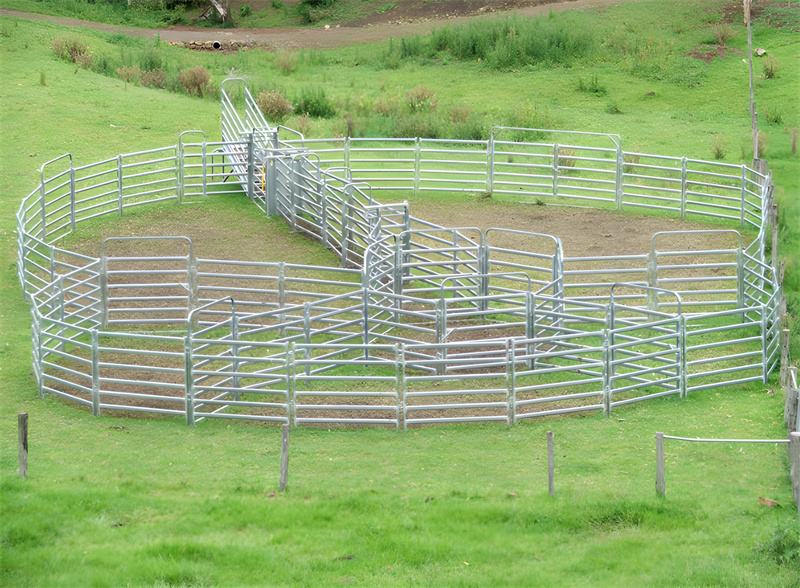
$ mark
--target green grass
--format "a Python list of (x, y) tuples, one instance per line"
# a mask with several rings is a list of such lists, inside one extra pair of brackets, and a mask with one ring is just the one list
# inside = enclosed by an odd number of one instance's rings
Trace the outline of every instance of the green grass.
[[(780, 564), (769, 552), (775, 530), (796, 524), (783, 446), (667, 444), (667, 498), (654, 497), (654, 433), (727, 438), (782, 438), (783, 395), (774, 382), (695, 393), (685, 400), (670, 397), (615, 411), (609, 420), (595, 414), (501, 426), (446, 426), (407, 431), (300, 429), (292, 432), (289, 491), (276, 497), (280, 436), (278, 428), (214, 421), (188, 430), (181, 419), (100, 418), (50, 397), (40, 400), (31, 374), (29, 314), (16, 279), (14, 216), (22, 196), (35, 189), (41, 163), (70, 151), (79, 165), (124, 153), (175, 143), (181, 130), (201, 129), (211, 138), (220, 136), (218, 102), (138, 87), (56, 60), (50, 41), (69, 32), (49, 24), (0, 19), (0, 124), (5, 139), (0, 147), (0, 242), (3, 251), (0, 362), (0, 544), (2, 585), (133, 586), (328, 585), (443, 585), (798, 586), (797, 559)], [(707, 20), (718, 18), (720, 2), (705, 2), (712, 12), (696, 10), (697, 3), (634, 2), (574, 19), (616, 29), (631, 49), (626, 56), (565, 68), (499, 72), (477, 62), (412, 58), (389, 70), (370, 57), (380, 51), (360, 46), (328, 53), (303, 52), (298, 69), (287, 77), (277, 71), (269, 54), (197, 55), (162, 46), (163, 58), (175, 69), (205, 64), (218, 83), (232, 66), (250, 74), (255, 87), (277, 84), (292, 95), (307, 87), (323, 87), (339, 109), (403, 94), (421, 82), (436, 91), (441, 110), (463, 102), (488, 119), (503, 120), (521, 100), (542, 109), (564, 128), (621, 133), (627, 149), (710, 160), (711, 134), (723, 133), (732, 145), (726, 161), (739, 164), (748, 129), (747, 83), (739, 56), (692, 66), (700, 84), (684, 84), (681, 53), (707, 35)], [(783, 127), (768, 127), (770, 163), (782, 209), (781, 255), (786, 259), (790, 311), (797, 317), (800, 267), (798, 158)], [(796, 33), (755, 23), (753, 44), (767, 46), (781, 62), (780, 77), (755, 83), (758, 105), (780, 104), (785, 127), (799, 124)], [(16, 412), (30, 413), (30, 478), (19, 479), (16, 468)], [(556, 497), (547, 496), (545, 430), (556, 431)], [(94, 51), (120, 54), (121, 40), (79, 31)], [(608, 92), (602, 99), (575, 88), (594, 74)], [(670, 61), (647, 49), (661, 40), (674, 48)], [(314, 136), (326, 136), (337, 121), (314, 121)], [(771, 510), (757, 504), (760, 495), (778, 500), (781, 506)], [(746, 42), (737, 21), (738, 36), (728, 43), (741, 49)], [(127, 39), (124, 46), (134, 52), (150, 48)], [(623, 114), (603, 112), (612, 98)], [(796, 333), (792, 356), (800, 357)]]

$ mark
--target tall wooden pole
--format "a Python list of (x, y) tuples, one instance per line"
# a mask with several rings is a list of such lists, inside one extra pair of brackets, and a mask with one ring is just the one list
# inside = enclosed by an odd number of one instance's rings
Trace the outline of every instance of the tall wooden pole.
[(744, 0), (744, 20), (747, 28), (748, 44), (749, 77), (750, 99), (750, 108), (752, 124), (753, 150), (753, 160), (759, 159), (758, 140), (757, 113), (754, 98), (753, 68), (752, 49), (752, 39), (750, 21), (750, 6), (751, 0)]

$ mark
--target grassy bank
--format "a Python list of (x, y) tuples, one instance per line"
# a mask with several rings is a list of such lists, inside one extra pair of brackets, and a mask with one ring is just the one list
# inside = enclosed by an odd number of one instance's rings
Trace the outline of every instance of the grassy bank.
[[(532, 422), (515, 426), (449, 426), (408, 431), (300, 429), (292, 432), (289, 489), (271, 497), (277, 486), (280, 432), (275, 428), (207, 421), (190, 430), (179, 420), (96, 417), (51, 398), (39, 400), (30, 370), (29, 314), (16, 281), (13, 216), (23, 195), (35, 188), (41, 163), (68, 151), (78, 165), (123, 153), (175, 143), (180, 132), (192, 128), (219, 137), (218, 102), (139, 86), (55, 58), (50, 43), (69, 32), (56, 26), (5, 19), (0, 22), (0, 121), (5, 139), (0, 147), (0, 229), (3, 344), (0, 348), (0, 474), (3, 585), (130, 585), (134, 586), (335, 585), (345, 582), (373, 585), (674, 585), (797, 586), (800, 572), (791, 533), (797, 532), (784, 449), (778, 446), (668, 444), (667, 499), (654, 497), (654, 433), (727, 438), (781, 438), (783, 395), (772, 383), (698, 393), (685, 400), (670, 398), (616, 411), (610, 420), (597, 415)], [(698, 65), (700, 84), (678, 83), (667, 74), (680, 71), (681, 53), (707, 34), (709, 13), (665, 11), (666, 3), (643, 2), (580, 17), (623, 32), (638, 22), (649, 34), (627, 33), (647, 47), (649, 36), (673, 39), (674, 66), (665, 60), (665, 79), (636, 71), (633, 57), (550, 68), (532, 66), (517, 72), (488, 68), (483, 62), (413, 56), (388, 69), (377, 60), (389, 47), (298, 53), (297, 67), (285, 74), (271, 54), (199, 55), (159, 46), (163, 64), (175, 63), (175, 70), (204, 64), (218, 83), (231, 67), (250, 76), (253, 87), (278, 89), (293, 97), (307, 87), (324, 88), (338, 114), (313, 121), (312, 135), (325, 136), (363, 101), (364, 121), (380, 99), (402, 98), (416, 85), (425, 84), (438, 95), (437, 114), (463, 104), (490, 121), (542, 109), (563, 128), (616, 132), (643, 151), (709, 159), (713, 136), (723, 134), (729, 145), (725, 162), (747, 160), (747, 83), (740, 55)], [(782, 254), (789, 264), (788, 289), (797, 313), (798, 205), (798, 163), (787, 128), (798, 125), (797, 34), (761, 24), (754, 31), (757, 45), (766, 45), (782, 64), (778, 78), (757, 80), (758, 104), (780, 104), (783, 122), (766, 125), (770, 161), (783, 214)], [(31, 415), (30, 476), (24, 481), (16, 473), (16, 412)], [(153, 48), (90, 33), (79, 33), (95, 53), (128, 54)], [(555, 430), (557, 443), (556, 497), (547, 496), (545, 430)], [(587, 86), (594, 75), (606, 94), (578, 91), (579, 79)], [(781, 506), (771, 510), (758, 504), (758, 497), (775, 498)], [(728, 44), (741, 48), (747, 42), (740, 31)], [(620, 113), (606, 111), (613, 98)], [(653, 48), (647, 59), (662, 59)]]

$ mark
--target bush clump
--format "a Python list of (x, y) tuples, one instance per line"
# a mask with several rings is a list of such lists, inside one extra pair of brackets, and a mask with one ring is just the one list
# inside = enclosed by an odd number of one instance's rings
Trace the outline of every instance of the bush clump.
[(330, 118), (336, 115), (336, 109), (323, 88), (304, 88), (294, 108), (298, 114), (307, 114), (312, 117), (317, 118)]
[(92, 57), (87, 45), (83, 40), (76, 36), (68, 36), (70, 37), (57, 38), (53, 39), (51, 47), (54, 53), (60, 58), (66, 61), (77, 64), (85, 68), (90, 68), (92, 64)]
[(418, 85), (405, 94), (406, 102), (411, 112), (430, 112), (435, 110), (438, 104), (438, 100), (435, 93), (431, 89), (424, 85)]
[(204, 90), (208, 87), (210, 80), (210, 75), (203, 65), (193, 68), (181, 71), (178, 76), (181, 85), (187, 93), (191, 95), (195, 93), (202, 99)]
[(152, 70), (140, 72), (140, 80), (141, 84), (146, 87), (153, 87), (163, 89), (166, 73), (163, 69), (158, 68)]
[(256, 100), (257, 105), (261, 111), (270, 122), (281, 123), (294, 109), (292, 105), (279, 93), (275, 92), (261, 91)]

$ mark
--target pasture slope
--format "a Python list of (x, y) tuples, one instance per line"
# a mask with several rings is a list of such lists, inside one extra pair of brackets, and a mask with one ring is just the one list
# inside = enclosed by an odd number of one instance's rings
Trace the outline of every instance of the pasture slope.
[[(7, 586), (171, 586), (394, 585), (800, 586), (800, 545), (784, 447), (732, 444), (716, 446), (667, 445), (667, 498), (659, 500), (654, 493), (655, 431), (691, 437), (779, 438), (785, 435), (782, 392), (776, 382), (700, 392), (684, 400), (669, 398), (615, 412), (610, 420), (597, 415), (536, 421), (512, 427), (472, 425), (422, 428), (400, 433), (388, 430), (293, 429), (288, 491), (277, 494), (280, 435), (278, 428), (207, 422), (190, 429), (178, 420), (98, 417), (38, 394), (30, 370), (29, 314), (16, 281), (14, 218), (20, 199), (36, 186), (40, 163), (69, 151), (82, 163), (175, 142), (180, 132), (192, 128), (219, 136), (219, 103), (135, 86), (56, 60), (50, 49), (52, 39), (68, 33), (60, 26), (2, 17), (0, 21), (0, 122), (4, 139), (0, 147), (0, 241), (3, 255), (0, 360), (0, 584)], [(443, 97), (452, 79), (475, 111), (502, 117), (502, 107), (493, 105), (507, 91), (505, 105), (516, 103), (526, 74), (561, 92), (557, 100), (542, 89), (538, 99), (574, 129), (606, 124), (646, 150), (707, 159), (709, 130), (720, 128), (731, 138), (748, 118), (723, 106), (713, 83), (731, 75), (731, 61), (708, 64), (703, 85), (690, 88), (653, 79), (643, 82), (617, 63), (588, 64), (571, 70), (486, 73), (471, 64), (449, 63), (446, 80), (439, 69), (415, 61), (390, 71), (360, 69), (356, 78), (345, 48), (327, 64), (330, 95), (336, 100), (354, 92), (350, 79), (364, 79), (365, 87), (410, 88), (421, 76)], [(797, 126), (797, 41), (785, 32), (757, 28), (757, 40), (778, 40), (782, 69), (779, 89), (759, 80), (760, 92), (783, 107), (784, 125), (768, 127), (786, 234), (782, 252), (796, 269), (798, 164), (782, 126)], [(595, 70), (609, 85), (623, 113), (611, 115), (574, 90), (574, 80)], [(30, 464), (27, 480), (17, 474), (16, 413), (30, 414)], [(289, 88), (324, 78), (312, 62), (285, 78), (273, 65), (263, 70)], [(664, 8), (663, 2), (634, 2), (588, 16), (596, 23), (632, 18), (636, 6)], [(547, 496), (546, 430), (556, 437), (556, 495)], [(231, 64), (220, 56), (190, 57), (220, 77)], [(670, 36), (692, 35), (694, 20), (681, 28), (666, 14)], [(624, 83), (641, 96), (654, 87), (660, 101), (636, 100), (622, 89)], [(79, 31), (89, 44), (108, 48), (110, 37)], [(478, 75), (492, 82), (493, 96), (467, 82)], [(704, 2), (709, 19), (722, 13), (724, 2)], [(264, 225), (291, 244), (289, 233), (273, 221)], [(759, 497), (773, 498), (780, 506), (770, 509), (758, 504)]]

